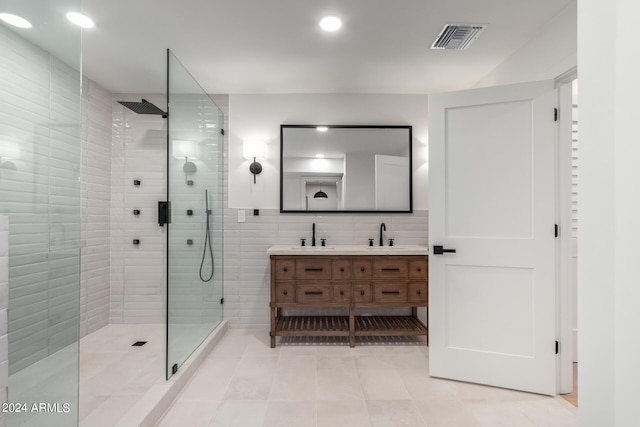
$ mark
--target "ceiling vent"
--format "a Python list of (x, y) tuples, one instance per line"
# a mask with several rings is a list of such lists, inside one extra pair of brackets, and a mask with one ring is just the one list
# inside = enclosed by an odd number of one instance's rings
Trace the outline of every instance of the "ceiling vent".
[(431, 49), (439, 49), (462, 50), (467, 49), (470, 45), (486, 27), (486, 25), (478, 24), (446, 24), (431, 46)]

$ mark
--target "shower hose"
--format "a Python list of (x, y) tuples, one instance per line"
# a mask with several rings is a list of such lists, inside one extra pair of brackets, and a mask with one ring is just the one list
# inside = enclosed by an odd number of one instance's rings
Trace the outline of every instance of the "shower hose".
[[(210, 230), (210, 222), (211, 210), (209, 209), (208, 198), (208, 190), (205, 189), (206, 220), (205, 242), (203, 250), (203, 254), (199, 272), (200, 279), (204, 282), (208, 282), (212, 280), (214, 273), (214, 260), (211, 241)], [(210, 274), (206, 279), (203, 273), (205, 260), (207, 256), (208, 251), (211, 262), (211, 270)]]

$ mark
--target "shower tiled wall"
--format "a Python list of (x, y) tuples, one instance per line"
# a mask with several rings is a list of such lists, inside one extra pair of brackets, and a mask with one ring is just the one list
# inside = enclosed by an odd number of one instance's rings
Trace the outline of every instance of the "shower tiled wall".
[(81, 263), (80, 314), (80, 337), (93, 332), (109, 323), (110, 269), (110, 210), (111, 188), (111, 158), (112, 96), (110, 92), (85, 77), (83, 81), (82, 99), (83, 104), (82, 131), (82, 176)]
[[(114, 94), (112, 132), (110, 232), (111, 251), (110, 280), (110, 323), (165, 323), (165, 229), (157, 224), (157, 201), (166, 200), (166, 120), (160, 116), (150, 115), (139, 115), (116, 103), (115, 100), (140, 101), (140, 95)], [(143, 97), (163, 109), (166, 104), (165, 97), (151, 95)], [(132, 214), (134, 209), (141, 210), (139, 215)], [(139, 240), (139, 244), (134, 245), (132, 240)], [(135, 180), (141, 181), (139, 185), (134, 184)]]
[[(0, 404), (7, 403), (8, 377), (8, 327), (7, 329), (8, 319), (7, 313), (8, 305), (8, 272), (9, 264), (8, 260), (9, 248), (9, 227), (8, 216), (0, 215)], [(7, 422), (5, 414), (1, 412), (0, 417), (0, 426), (6, 426)]]

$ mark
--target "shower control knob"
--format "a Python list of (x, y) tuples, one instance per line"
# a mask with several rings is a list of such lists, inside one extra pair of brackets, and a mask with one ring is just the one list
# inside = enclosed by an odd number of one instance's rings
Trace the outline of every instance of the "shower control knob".
[(192, 239), (188, 239), (187, 242), (188, 245), (193, 245), (193, 241)]
[(189, 216), (193, 215), (193, 210), (189, 209), (188, 211), (187, 209), (187, 215)]
[(134, 239), (133, 242), (134, 245), (138, 245), (140, 244), (140, 240), (138, 239)]
[(134, 209), (133, 211), (133, 215), (140, 215), (141, 211), (137, 209)]
[(135, 186), (139, 186), (141, 185), (141, 181), (136, 179), (136, 180), (133, 181), (133, 185)]

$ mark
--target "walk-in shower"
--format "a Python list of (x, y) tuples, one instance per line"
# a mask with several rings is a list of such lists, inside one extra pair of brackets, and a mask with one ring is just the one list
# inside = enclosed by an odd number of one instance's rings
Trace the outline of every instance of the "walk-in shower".
[[(130, 95), (117, 105), (107, 90), (85, 80), (85, 88), (106, 94), (93, 106), (95, 92), (82, 101), (80, 28), (69, 26), (60, 10), (80, 10), (78, 0), (24, 0), (11, 3), (15, 13), (29, 17), (38, 31), (23, 32), (0, 23), (0, 68), (7, 71), (0, 81), (0, 213), (0, 403), (13, 404), (0, 414), (0, 425), (73, 426), (91, 410), (103, 424), (114, 401), (130, 403), (141, 397), (139, 390), (172, 375), (222, 321), (222, 274), (223, 114), (171, 52), (167, 52), (167, 108), (161, 108), (166, 95)], [(170, 224), (160, 230), (156, 221), (158, 200), (172, 203)], [(115, 354), (133, 355), (127, 367), (119, 360), (106, 362), (106, 357)], [(80, 361), (80, 339), (94, 347)], [(189, 154), (173, 152), (179, 141), (188, 142)], [(84, 397), (89, 396), (84, 411), (79, 409), (79, 383)], [(160, 333), (151, 340), (145, 335), (149, 329)], [(143, 366), (155, 369), (136, 378)], [(127, 329), (125, 340), (113, 331)], [(103, 141), (99, 152), (92, 136)]]

